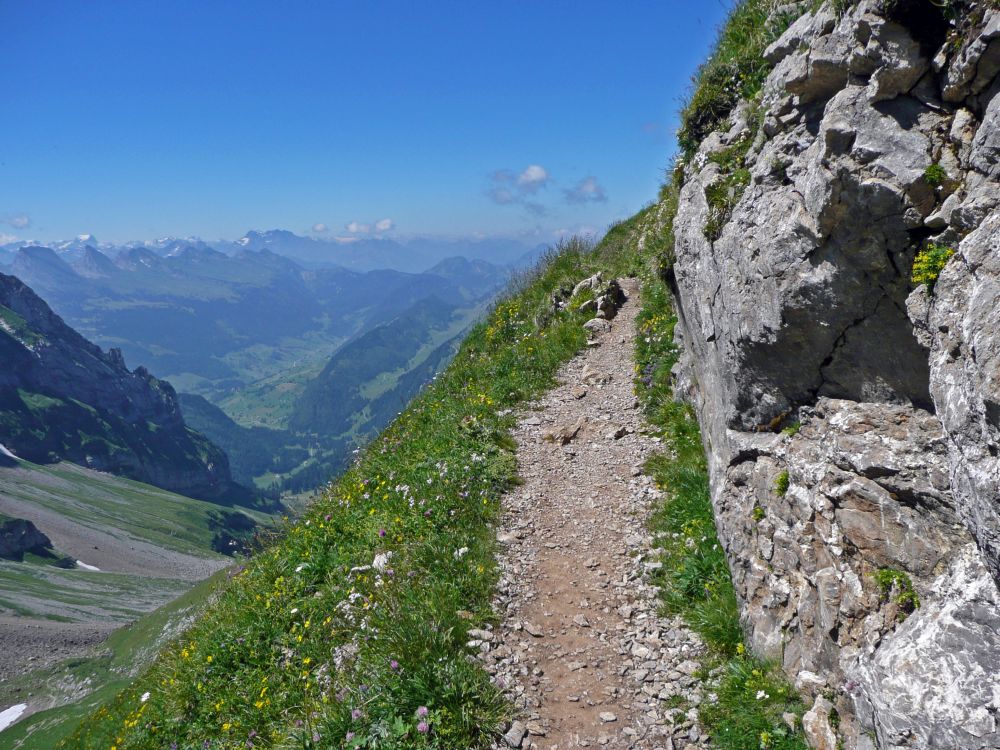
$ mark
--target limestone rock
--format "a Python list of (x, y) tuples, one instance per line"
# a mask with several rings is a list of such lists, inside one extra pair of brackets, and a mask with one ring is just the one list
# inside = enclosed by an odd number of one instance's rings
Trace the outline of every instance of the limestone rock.
[[(762, 127), (748, 136), (748, 107), (741, 105), (684, 166), (670, 275), (679, 321), (675, 335), (683, 357), (674, 369), (675, 393), (692, 402), (698, 414), (707, 451), (717, 523), (754, 651), (778, 660), (811, 702), (807, 729), (814, 747), (955, 747), (1000, 748), (1000, 602), (994, 594), (1000, 574), (1000, 180), (1000, 12), (987, 3), (970, 2), (967, 16), (954, 27), (931, 5), (860, 0), (836, 12), (828, 2), (801, 16), (763, 54), (774, 66), (763, 86)], [(752, 178), (718, 227), (709, 232), (711, 186), (723, 176), (713, 154), (749, 142), (744, 165)], [(933, 287), (915, 287), (910, 277), (915, 255), (929, 241), (955, 250)], [(884, 568), (909, 578), (922, 606), (908, 615), (874, 581)], [(945, 184), (931, 186), (924, 171), (934, 163), (946, 172)], [(834, 708), (841, 720), (836, 728), (828, 720)]]
[(547, 431), (543, 433), (543, 439), (563, 445), (570, 443), (580, 432), (586, 424), (586, 418), (582, 417), (571, 425), (564, 425)]
[(605, 333), (610, 332), (612, 326), (608, 320), (601, 318), (596, 318), (596, 317), (584, 323), (584, 328), (593, 333)]
[(515, 720), (503, 737), (507, 745), (512, 748), (519, 748), (528, 732), (527, 728), (523, 722)]
[(808, 741), (811, 750), (837, 750), (837, 738), (830, 722), (830, 715), (833, 708), (832, 703), (822, 696), (818, 696), (810, 710), (803, 715), (802, 722), (802, 727)]

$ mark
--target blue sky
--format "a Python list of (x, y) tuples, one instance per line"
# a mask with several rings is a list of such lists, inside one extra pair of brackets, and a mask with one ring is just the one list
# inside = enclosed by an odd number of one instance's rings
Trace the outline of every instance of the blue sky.
[(284, 228), (325, 237), (357, 235), (525, 236), (548, 240), (561, 231), (604, 227), (653, 199), (672, 150), (677, 108), (725, 13), (729, 2), (668, 0), (624, 2), (443, 2), (198, 0), (0, 1), (0, 24), (5, 30), (5, 62), (0, 68), (0, 236), (52, 240), (87, 232), (113, 242), (170, 235), (233, 239), (250, 229)]

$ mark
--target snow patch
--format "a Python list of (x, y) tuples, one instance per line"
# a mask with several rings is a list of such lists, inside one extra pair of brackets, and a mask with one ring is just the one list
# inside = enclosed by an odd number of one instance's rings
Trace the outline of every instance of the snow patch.
[(3, 455), (13, 459), (18, 459), (18, 457), (14, 454), (2, 444), (0, 444), (0, 455)]
[(12, 725), (24, 712), (27, 708), (27, 705), (22, 703), (10, 707), (0, 712), (0, 732)]
[(77, 566), (82, 569), (95, 572), (100, 572), (100, 569), (97, 567), (89, 565), (77, 559), (76, 562)]

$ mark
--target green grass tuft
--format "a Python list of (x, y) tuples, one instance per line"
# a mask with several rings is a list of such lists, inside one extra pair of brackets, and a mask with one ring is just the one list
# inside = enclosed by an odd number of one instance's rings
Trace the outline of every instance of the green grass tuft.
[(873, 575), (883, 598), (888, 599), (891, 595), (899, 610), (898, 616), (901, 621), (910, 614), (920, 607), (919, 597), (913, 586), (911, 578), (904, 571), (888, 568), (882, 568)]
[(790, 484), (790, 476), (788, 471), (785, 470), (778, 474), (775, 480), (774, 487), (775, 492), (779, 497), (783, 497), (786, 494)]
[(681, 126), (678, 133), (678, 140), (685, 157), (690, 158), (696, 151), (702, 140), (721, 125), (741, 100), (753, 100), (761, 90), (771, 66), (763, 57), (764, 50), (790, 25), (795, 16), (789, 13), (774, 14), (777, 4), (772, 0), (741, 0), (733, 10), (721, 31), (712, 54), (695, 75), (691, 94), (681, 113)]
[(930, 165), (925, 169), (923, 177), (926, 183), (930, 186), (934, 188), (940, 187), (947, 180), (948, 176), (946, 170), (939, 164), (935, 163)]

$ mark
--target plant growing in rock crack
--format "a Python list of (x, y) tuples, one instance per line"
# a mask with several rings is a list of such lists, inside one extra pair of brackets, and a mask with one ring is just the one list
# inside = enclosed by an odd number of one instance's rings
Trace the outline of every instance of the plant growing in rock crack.
[(772, 174), (783, 184), (788, 184), (790, 181), (787, 170), (790, 165), (790, 162), (775, 156), (771, 161), (769, 166)]
[(766, 512), (763, 507), (759, 505), (755, 505), (752, 511), (752, 517), (754, 521), (759, 523), (761, 521), (766, 517)]
[(939, 187), (944, 184), (948, 176), (944, 168), (940, 164), (934, 163), (926, 168), (923, 175), (923, 179), (930, 187), (935, 188)]
[(704, 190), (709, 209), (709, 215), (703, 230), (705, 237), (711, 241), (717, 240), (731, 217), (732, 211), (741, 198), (746, 187), (750, 183), (751, 175), (745, 164), (745, 158), (751, 144), (750, 135), (745, 135), (732, 145), (707, 157), (709, 161), (719, 166), (721, 174), (718, 179)]
[(874, 575), (875, 581), (879, 587), (882, 598), (887, 599), (891, 596), (899, 609), (898, 616), (901, 621), (910, 614), (920, 607), (919, 597), (913, 586), (912, 581), (908, 574), (901, 570), (889, 568), (884, 568), (877, 571)]
[(775, 478), (774, 489), (776, 494), (781, 497), (784, 497), (789, 487), (790, 481), (790, 476), (788, 471), (784, 470)]
[(801, 423), (798, 421), (796, 421), (781, 430), (781, 434), (789, 437), (794, 436), (800, 431), (801, 427)]
[(937, 279), (948, 261), (956, 252), (952, 248), (934, 243), (928, 243), (923, 249), (918, 252), (914, 260), (911, 277), (913, 283), (927, 285), (928, 291), (932, 292)]

